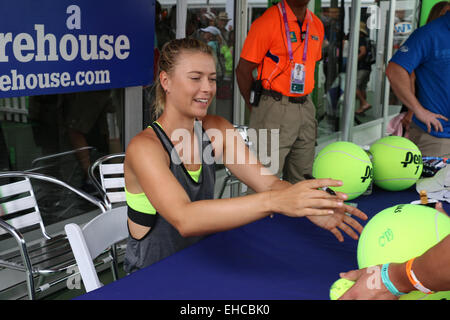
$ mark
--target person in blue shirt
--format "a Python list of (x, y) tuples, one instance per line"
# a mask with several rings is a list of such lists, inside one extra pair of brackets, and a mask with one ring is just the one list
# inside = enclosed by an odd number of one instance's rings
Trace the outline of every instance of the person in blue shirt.
[[(395, 94), (414, 114), (409, 134), (409, 138), (418, 146), (424, 156), (431, 156), (446, 157), (450, 156), (450, 124), (448, 120), (450, 113), (450, 11), (446, 14), (420, 28), (416, 29), (390, 60), (386, 73)], [(417, 91), (415, 95), (408, 76), (414, 71), (416, 76)]]

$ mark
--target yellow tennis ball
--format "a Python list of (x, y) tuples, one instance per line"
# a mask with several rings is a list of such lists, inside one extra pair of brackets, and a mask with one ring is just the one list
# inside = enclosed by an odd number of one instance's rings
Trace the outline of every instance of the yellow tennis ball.
[(352, 287), (355, 282), (344, 278), (341, 278), (334, 282), (330, 288), (330, 299), (333, 300), (337, 300), (347, 291)]
[(444, 214), (433, 208), (421, 205), (407, 204), (400, 204), (383, 210), (370, 219), (365, 226), (358, 241), (357, 254), (358, 265), (360, 269), (380, 264), (391, 262), (396, 262), (401, 263), (420, 255), (436, 244), (450, 234), (450, 218)]
[(450, 300), (450, 291), (443, 291), (437, 292), (433, 294), (425, 294), (419, 291), (413, 291), (405, 295), (400, 296), (399, 300)]
[[(376, 265), (388, 263), (403, 263), (410, 259), (421, 255), (446, 237), (450, 232), (450, 218), (437, 210), (426, 206), (409, 204), (401, 204), (385, 209), (378, 213), (368, 221), (363, 230), (358, 241), (357, 254), (358, 266), (360, 269)], [(425, 297), (419, 292), (412, 292), (402, 297), (403, 300), (412, 300)], [(449, 298), (450, 292), (440, 292), (432, 295), (427, 295), (426, 299), (441, 299), (442, 296)]]
[(343, 185), (339, 187), (330, 187), (332, 190), (346, 193), (349, 200), (355, 199), (366, 191), (372, 180), (372, 164), (368, 155), (361, 147), (351, 142), (340, 141), (329, 144), (318, 153), (313, 164), (313, 176), (318, 179), (321, 178), (330, 178), (343, 181)]
[(372, 144), (369, 151), (372, 155), (373, 171), (373, 178), (374, 184), (385, 190), (394, 191), (404, 190), (415, 184), (420, 177), (423, 169), (422, 156), (421, 152), (415, 144), (407, 138), (396, 136), (390, 136), (380, 139)]

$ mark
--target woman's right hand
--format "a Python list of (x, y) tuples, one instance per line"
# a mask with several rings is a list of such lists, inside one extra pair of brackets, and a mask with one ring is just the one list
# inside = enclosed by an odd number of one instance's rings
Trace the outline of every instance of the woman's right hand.
[(337, 193), (336, 195), (332, 195), (327, 192), (319, 189), (325, 187), (337, 187), (342, 186), (342, 181), (331, 179), (315, 179), (302, 181), (282, 190), (270, 191), (270, 195), (271, 207), (275, 209), (272, 211), (292, 217), (298, 217), (320, 215), (330, 215), (334, 213), (336, 209), (342, 208), (343, 204), (343, 201), (347, 199), (346, 195), (342, 193)]

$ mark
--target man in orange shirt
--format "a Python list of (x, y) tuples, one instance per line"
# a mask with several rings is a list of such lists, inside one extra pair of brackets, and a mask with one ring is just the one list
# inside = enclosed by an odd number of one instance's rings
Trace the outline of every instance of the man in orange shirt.
[[(317, 134), (317, 122), (315, 118), (315, 107), (309, 95), (314, 90), (314, 77), (315, 65), (322, 57), (322, 44), (324, 36), (324, 27), (319, 18), (306, 8), (310, 0), (283, 0), (279, 3), (267, 9), (263, 15), (253, 22), (244, 44), (236, 71), (239, 88), (251, 112), (249, 127), (257, 130), (259, 139), (259, 129), (268, 129), (268, 153), (270, 149), (270, 129), (279, 129), (279, 158), (273, 160), (278, 160), (278, 171), (273, 173), (292, 183), (303, 180), (304, 174), (311, 174), (314, 157)], [(262, 86), (261, 97), (258, 105), (251, 101), (256, 90), (251, 94), (252, 86), (259, 81)], [(257, 80), (253, 79), (252, 71), (258, 67)]]

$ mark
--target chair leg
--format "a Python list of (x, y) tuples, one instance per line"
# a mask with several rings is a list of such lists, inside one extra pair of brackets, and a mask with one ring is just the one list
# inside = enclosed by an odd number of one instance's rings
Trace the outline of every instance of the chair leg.
[(13, 233), (13, 235), (16, 240), (18, 244), (21, 256), (24, 263), (27, 283), (27, 287), (28, 295), (30, 300), (34, 300), (35, 298), (35, 289), (34, 282), (32, 265), (30, 260), (25, 242), (22, 235), (15, 233)]
[(114, 281), (118, 280), (119, 279), (118, 264), (118, 258), (116, 245), (114, 243), (111, 248), (112, 261), (111, 264), (112, 273)]
[(221, 199), (224, 193), (226, 187), (230, 178), (230, 176), (226, 176), (224, 180), (220, 191), (219, 194), (218, 198)]
[(27, 287), (28, 295), (30, 300), (35, 300), (35, 291), (34, 284), (33, 273), (28, 270), (26, 272)]

